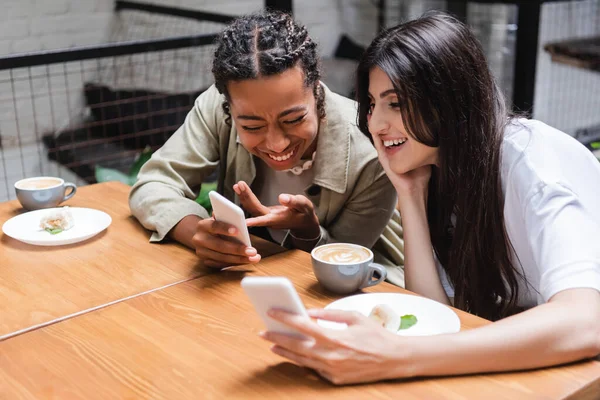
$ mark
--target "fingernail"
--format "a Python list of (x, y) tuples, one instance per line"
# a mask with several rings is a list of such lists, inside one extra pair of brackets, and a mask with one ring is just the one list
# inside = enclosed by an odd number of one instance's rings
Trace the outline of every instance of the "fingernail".
[(234, 228), (229, 228), (228, 231), (228, 233), (233, 235), (234, 234), (236, 233), (236, 229)]
[(281, 201), (285, 202), (289, 202), (290, 200), (290, 196), (288, 195), (281, 195)]
[(249, 256), (253, 256), (257, 254), (257, 253), (256, 249), (249, 247), (245, 249), (245, 254)]

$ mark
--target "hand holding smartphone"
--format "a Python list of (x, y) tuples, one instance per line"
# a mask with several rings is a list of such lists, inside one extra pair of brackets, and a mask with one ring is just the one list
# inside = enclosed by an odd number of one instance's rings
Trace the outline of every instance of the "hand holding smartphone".
[(234, 226), (237, 231), (236, 239), (247, 246), (251, 248), (251, 243), (246, 222), (245, 216), (241, 208), (223, 196), (213, 190), (209, 195), (209, 196), (213, 210), (214, 216), (217, 221), (221, 221)]
[(309, 319), (309, 317), (304, 306), (293, 285), (289, 279), (282, 277), (244, 277), (241, 282), (242, 287), (250, 299), (254, 307), (266, 326), (268, 331), (287, 334), (294, 336), (308, 339), (308, 337), (296, 330), (269, 317), (267, 313), (271, 309), (275, 308), (284, 310), (288, 312), (300, 315)]

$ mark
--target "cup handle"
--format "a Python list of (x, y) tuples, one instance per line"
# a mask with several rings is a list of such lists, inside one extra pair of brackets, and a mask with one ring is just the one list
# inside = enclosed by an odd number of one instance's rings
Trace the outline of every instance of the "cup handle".
[[(386, 279), (387, 275), (387, 271), (385, 267), (377, 263), (371, 263), (369, 266), (369, 273), (368, 278), (365, 284), (361, 286), (360, 290), (367, 287), (373, 286), (380, 283)], [(378, 271), (380, 275), (379, 279), (373, 280), (374, 271)]]
[(66, 194), (63, 199), (63, 202), (69, 199), (75, 195), (77, 188), (75, 184), (71, 183), (65, 183), (65, 193), (69, 187), (71, 189), (70, 193)]

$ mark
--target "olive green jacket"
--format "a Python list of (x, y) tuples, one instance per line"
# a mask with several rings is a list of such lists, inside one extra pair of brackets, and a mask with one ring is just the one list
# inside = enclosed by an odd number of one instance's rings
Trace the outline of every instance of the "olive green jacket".
[[(209, 216), (206, 210), (194, 201), (204, 180), (219, 167), (218, 191), (231, 200), (240, 203), (233, 190), (234, 182), (243, 181), (251, 185), (257, 175), (253, 157), (239, 142), (237, 131), (234, 123), (228, 124), (222, 106), (224, 98), (213, 85), (197, 98), (184, 123), (141, 169), (137, 182), (131, 190), (129, 201), (132, 214), (148, 229), (154, 232), (150, 240), (160, 242), (185, 215), (196, 215), (204, 219)], [(356, 102), (331, 92), (324, 84), (326, 119), (320, 123), (314, 167), (314, 180), (303, 192), (313, 202), (321, 227), (321, 239), (317, 245), (332, 242), (349, 242), (372, 247), (385, 227), (394, 209), (396, 193), (378, 161), (376, 151), (368, 139), (356, 126)], [(287, 235), (282, 244), (289, 245)]]

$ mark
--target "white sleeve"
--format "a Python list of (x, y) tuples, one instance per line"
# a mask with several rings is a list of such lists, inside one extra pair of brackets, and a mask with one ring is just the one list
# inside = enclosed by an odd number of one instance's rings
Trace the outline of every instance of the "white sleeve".
[(539, 270), (540, 277), (539, 292), (546, 303), (552, 296), (561, 291), (574, 288), (593, 288), (600, 291), (600, 223), (587, 207), (598, 207), (600, 204), (584, 205), (578, 196), (568, 188), (558, 183), (544, 184), (536, 188), (525, 204), (525, 226), (535, 262)]

